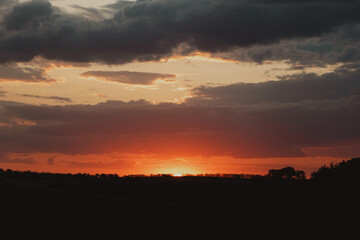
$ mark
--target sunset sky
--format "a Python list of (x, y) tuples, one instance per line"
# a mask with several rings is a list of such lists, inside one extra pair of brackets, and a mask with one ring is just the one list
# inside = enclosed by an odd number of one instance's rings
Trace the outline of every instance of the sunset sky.
[(360, 2), (355, 0), (145, 0), (132, 1), (96, 0), (34, 0), (30, 1), (0, 0), (0, 168), (7, 169), (75, 173), (116, 173), (120, 175), (162, 173), (241, 173), (264, 174), (268, 169), (292, 166), (309, 174), (322, 165), (360, 155)]

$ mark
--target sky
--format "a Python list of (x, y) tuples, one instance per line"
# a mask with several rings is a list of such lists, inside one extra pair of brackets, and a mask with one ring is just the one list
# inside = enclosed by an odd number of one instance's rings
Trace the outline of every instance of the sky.
[(134, 1), (36, 0), (29, 1), (0, 0), (0, 168), (6, 169), (72, 173), (116, 173), (120, 175), (168, 173), (174, 174), (229, 173), (265, 174), (269, 169), (291, 166), (306, 172), (308, 176), (319, 167), (329, 163), (360, 156), (360, 14), (360, 3), (355, 0), (141, 0)]

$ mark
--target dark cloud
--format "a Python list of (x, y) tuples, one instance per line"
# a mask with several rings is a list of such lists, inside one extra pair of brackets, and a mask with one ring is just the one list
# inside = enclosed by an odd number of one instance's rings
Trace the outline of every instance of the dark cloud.
[(141, 72), (119, 71), (89, 71), (81, 74), (82, 77), (94, 77), (105, 81), (123, 83), (128, 84), (147, 85), (151, 85), (157, 80), (161, 79), (176, 78), (176, 74), (167, 74), (153, 73)]
[(285, 60), (294, 65), (313, 66), (320, 66), (324, 67), (328, 64), (344, 63), (359, 62), (360, 56), (360, 45), (357, 40), (360, 36), (360, 24), (352, 24), (336, 28), (336, 31), (317, 37), (302, 39), (282, 40), (276, 43), (267, 45), (256, 45), (245, 48), (237, 48), (227, 52), (220, 52), (212, 54), (217, 57), (242, 61), (250, 61), (260, 63), (270, 60), (273, 61)]
[[(25, 119), (38, 124), (18, 127), (4, 127), (0, 133), (0, 151), (23, 152), (27, 153), (36, 152), (75, 154), (120, 153), (147, 154), (145, 153), (160, 154), (167, 156), (224, 155), (243, 158), (298, 157), (306, 156), (302, 149), (312, 147), (322, 147), (338, 145), (353, 145), (360, 142), (360, 96), (356, 94), (332, 94), (330, 98), (325, 97), (314, 99), (293, 99), (291, 95), (296, 93), (296, 88), (289, 88), (288, 96), (290, 100), (283, 100), (275, 102), (271, 99), (263, 99), (251, 104), (234, 101), (229, 105), (229, 99), (196, 103), (176, 104), (166, 103), (154, 105), (144, 101), (133, 101), (128, 103), (117, 101), (110, 101), (94, 105), (43, 106), (21, 105), (16, 106), (6, 103), (2, 109), (9, 118)], [(256, 99), (260, 97), (249, 97), (249, 99)], [(340, 88), (339, 92), (347, 92)], [(320, 96), (322, 90), (318, 87)], [(252, 91), (256, 96), (258, 91)]]
[(254, 104), (263, 103), (274, 103), (272, 102), (283, 103), (298, 102), (308, 100), (331, 100), (348, 97), (355, 95), (360, 95), (360, 69), (353, 70), (349, 64), (339, 68), (334, 72), (328, 73), (321, 75), (317, 75), (313, 73), (309, 74), (304, 74), (281, 76), (279, 81), (272, 81), (257, 83), (238, 83), (229, 85), (214, 87), (204, 86), (193, 89), (193, 94), (196, 98), (190, 98), (188, 102), (208, 103), (211, 101), (218, 103), (220, 102), (225, 103)]
[(11, 106), (28, 106), (28, 104), (24, 103), (11, 101), (7, 101), (1, 100), (0, 103), (0, 109), (4, 107)]
[(0, 90), (0, 97), (4, 97), (7, 92), (8, 91), (4, 91)]
[(51, 78), (47, 75), (46, 70), (41, 68), (25, 67), (21, 67), (17, 65), (13, 64), (9, 64), (11, 65), (0, 65), (0, 82), (13, 81), (18, 81), (28, 83), (51, 83), (56, 82), (56, 80)]
[(71, 99), (67, 97), (51, 96), (41, 96), (37, 95), (23, 94), (17, 94), (18, 96), (34, 98), (44, 99), (48, 99), (55, 100), (63, 102), (69, 102), (69, 103), (73, 101)]
[(4, 152), (0, 152), (0, 163), (12, 163), (29, 164), (36, 164), (36, 162), (33, 157), (30, 157), (25, 154), (26, 155), (15, 157), (11, 157), (9, 153)]
[(319, 156), (332, 157), (345, 158), (349, 159), (358, 157), (360, 152), (360, 144), (355, 145), (351, 144), (347, 144), (349, 145), (340, 145), (332, 146), (332, 145), (324, 147), (318, 147), (308, 148), (304, 149), (304, 152), (309, 156)]
[(20, 2), (17, 0), (0, 0), (0, 6), (7, 5), (11, 4), (10, 5), (12, 4), (10, 3), (16, 4)]
[(0, 0), (0, 7), (5, 6), (3, 5), (7, 5), (11, 3), (18, 3), (18, 1), (12, 0)]
[[(145, 61), (156, 60), (170, 56), (176, 51), (181, 54), (185, 54), (191, 51), (198, 50), (216, 53), (220, 51), (227, 51), (235, 48), (276, 43), (281, 40), (307, 38), (324, 35), (337, 31), (338, 27), (359, 22), (360, 18), (359, 12), (360, 4), (356, 1), (281, 1), (261, 3), (261, 1), (231, 0), (226, 1), (210, 0), (197, 1), (187, 0), (175, 0), (171, 1), (163, 0), (140, 0), (133, 3), (123, 2), (113, 5), (118, 11), (112, 18), (101, 21), (93, 21), (80, 16), (66, 14), (45, 1), (33, 1), (16, 5), (5, 17), (0, 28), (0, 62), (19, 61), (27, 61), (36, 56), (42, 56), (49, 59), (86, 62), (97, 61), (109, 63), (124, 63), (134, 61)], [(262, 54), (258, 53), (259, 58), (267, 58)]]
[(85, 168), (105, 169), (115, 169), (128, 167), (131, 165), (130, 162), (122, 160), (116, 160), (118, 161), (106, 162), (99, 162), (101, 161), (95, 162), (86, 162), (66, 161), (61, 161), (61, 163), (63, 163), (67, 165), (68, 167)]
[(4, 15), (10, 10), (8, 9), (12, 9), (13, 6), (19, 2), (15, 0), (0, 0), (0, 20), (2, 20)]
[(45, 1), (29, 1), (31, 2), (26, 2), (19, 5), (14, 6), (11, 12), (4, 18), (3, 23), (7, 31), (8, 30), (20, 30), (26, 27), (30, 27), (31, 28), (36, 29), (40, 26), (42, 22), (46, 21), (48, 16), (52, 14), (53, 10), (52, 6), (49, 2)]

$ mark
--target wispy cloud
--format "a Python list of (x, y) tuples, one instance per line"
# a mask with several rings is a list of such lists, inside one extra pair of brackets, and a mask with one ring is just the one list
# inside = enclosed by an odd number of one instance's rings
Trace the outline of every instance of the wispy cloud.
[(156, 80), (163, 79), (176, 78), (176, 74), (167, 74), (155, 73), (141, 72), (119, 71), (89, 71), (81, 74), (82, 77), (93, 77), (102, 80), (112, 82), (122, 83), (126, 84), (145, 85), (149, 85), (153, 84)]
[(71, 103), (72, 101), (71, 99), (67, 97), (51, 96), (43, 96), (27, 94), (16, 94), (19, 96), (32, 98), (45, 99), (49, 99), (63, 102), (67, 102)]

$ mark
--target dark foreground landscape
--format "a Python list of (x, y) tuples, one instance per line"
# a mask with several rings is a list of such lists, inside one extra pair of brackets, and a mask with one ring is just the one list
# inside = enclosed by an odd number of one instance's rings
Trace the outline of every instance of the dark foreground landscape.
[(53, 174), (0, 170), (1, 212), (1, 239), (55, 239), (94, 239), (104, 240), (119, 239), (357, 239), (360, 235), (360, 198), (359, 194), (360, 172), (360, 159), (353, 159), (348, 161), (322, 168), (312, 174), (311, 179), (304, 179), (303, 172), (290, 168), (270, 171), (267, 176), (230, 175), (224, 176), (187, 176), (178, 178), (165, 175), (148, 177), (137, 176), (119, 177), (115, 175)]

